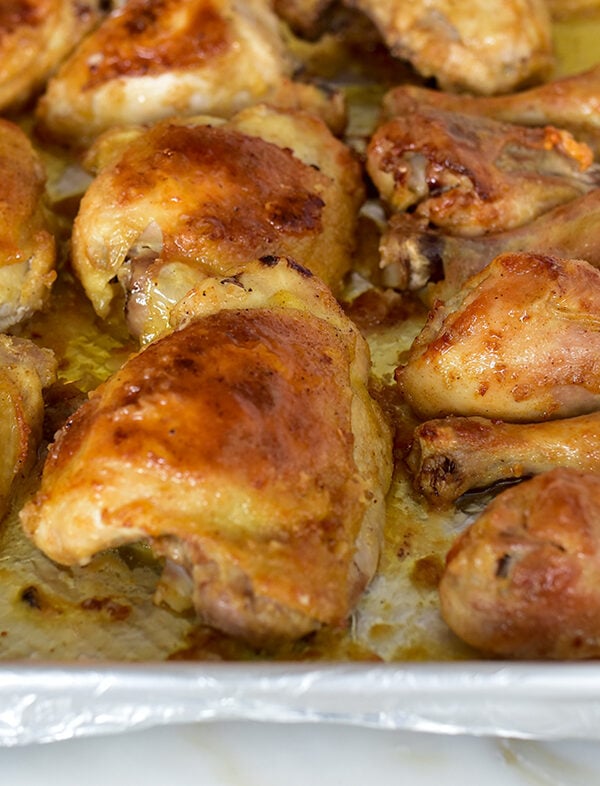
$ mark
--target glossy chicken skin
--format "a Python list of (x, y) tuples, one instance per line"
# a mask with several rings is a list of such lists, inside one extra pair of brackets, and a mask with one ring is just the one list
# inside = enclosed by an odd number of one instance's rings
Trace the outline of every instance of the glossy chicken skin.
[(412, 100), (422, 106), (426, 104), (440, 109), (467, 114), (479, 115), (500, 121), (527, 126), (542, 126), (552, 125), (568, 131), (579, 141), (586, 142), (592, 149), (597, 157), (600, 152), (600, 65), (586, 71), (552, 80), (525, 90), (497, 96), (476, 96), (465, 94), (450, 94), (413, 85), (404, 85), (391, 89), (384, 97), (382, 106), (385, 117), (393, 117), (404, 110), (407, 100)]
[(39, 127), (47, 136), (78, 147), (88, 145), (102, 130), (124, 123), (145, 123), (176, 114), (188, 115), (206, 112), (227, 117), (243, 107), (262, 99), (285, 78), (291, 76), (293, 65), (286, 53), (278, 29), (278, 20), (265, 0), (128, 0), (123, 6), (112, 13), (97, 30), (82, 43), (50, 82), (38, 108)]
[(85, 563), (100, 549), (147, 538), (156, 550), (189, 569), (194, 585), (194, 601), (200, 620), (255, 643), (300, 636), (324, 624), (342, 625), (376, 568), (385, 513), (384, 497), (391, 475), (390, 435), (377, 406), (368, 395), (369, 353), (365, 342), (320, 280), (287, 260), (254, 263), (234, 278), (209, 280), (192, 293), (178, 309), (178, 329), (146, 347), (100, 388), (65, 425), (51, 449), (38, 495), (22, 511), (22, 524), (40, 548), (53, 559), (67, 564)]
[(377, 128), (369, 143), (367, 151), (367, 169), (382, 198), (393, 211), (414, 210), (414, 214), (455, 235), (472, 236), (514, 228), (525, 224), (544, 212), (598, 187), (600, 172), (587, 145), (577, 143), (570, 134), (552, 127), (528, 128), (485, 118), (456, 113), (428, 106), (420, 106), (408, 97), (403, 112)]
[(50, 350), (42, 349), (29, 340), (0, 335), (0, 517), (4, 516), (9, 506), (12, 492), (19, 479), (26, 476), (33, 463), (42, 434), (42, 423), (44, 415), (43, 389), (54, 381), (56, 373), (56, 362)]
[(393, 55), (409, 61), (424, 77), (434, 77), (441, 88), (450, 91), (470, 91), (483, 94), (491, 94), (513, 90), (523, 83), (538, 81), (546, 75), (552, 63), (552, 48), (550, 19), (544, 0), (469, 0), (458, 3), (451, 0), (413, 0), (407, 3), (396, 0), (354, 0), (348, 3), (364, 11), (375, 22)]
[(28, 317), (46, 303), (56, 274), (54, 269), (56, 254), (55, 241), (44, 199), (46, 175), (42, 161), (24, 132), (17, 125), (0, 118), (0, 330), (4, 330)]
[(126, 145), (114, 152), (110, 136), (101, 157), (109, 161), (86, 192), (74, 225), (72, 244), (73, 265), (97, 312), (105, 317), (120, 287), (112, 282), (117, 276), (127, 293), (128, 320), (131, 331), (145, 342), (167, 327), (169, 310), (195, 283), (206, 275), (223, 274), (263, 255), (286, 255), (294, 258), (337, 290), (350, 267), (358, 209), (364, 196), (360, 167), (348, 148), (334, 137), (322, 121), (303, 112), (282, 112), (261, 105), (244, 110), (227, 123), (214, 119), (165, 121), (146, 131), (126, 133)]
[(84, 35), (91, 30), (101, 17), (99, 0), (4, 0), (0, 5), (0, 111), (13, 110), (23, 107), (45, 84), (49, 77)]
[(564, 418), (537, 423), (517, 424), (477, 417), (450, 417), (431, 420), (419, 425), (415, 430), (406, 462), (411, 472), (415, 488), (435, 505), (443, 506), (453, 502), (466, 492), (473, 489), (483, 489), (501, 481), (520, 479), (559, 467), (571, 467), (579, 470), (600, 472), (600, 411), (576, 417)]
[(544, 213), (532, 221), (514, 229), (468, 238), (452, 235), (430, 226), (427, 219), (406, 213), (398, 213), (391, 216), (381, 237), (379, 249), (382, 280), (386, 286), (401, 289), (421, 289), (430, 279), (437, 282), (436, 287), (443, 299), (455, 294), (468, 278), (480, 272), (498, 255), (509, 252), (534, 252), (550, 256), (584, 259), (595, 267), (600, 269), (600, 242), (596, 228), (600, 219), (600, 188)]
[(430, 311), (427, 323), (411, 347), (406, 365), (397, 370), (397, 379), (405, 398), (423, 420), (449, 415), (476, 415), (510, 421), (536, 421), (582, 414), (600, 408), (600, 272), (583, 260), (565, 260), (533, 254), (506, 254), (498, 257), (479, 274), (469, 279), (457, 295), (445, 303), (439, 302)]
[(562, 468), (540, 475), (501, 493), (458, 540), (448, 554), (446, 568), (440, 584), (441, 614), (454, 632), (471, 645), (488, 654), (512, 658), (578, 659), (597, 658), (600, 653), (600, 475)]

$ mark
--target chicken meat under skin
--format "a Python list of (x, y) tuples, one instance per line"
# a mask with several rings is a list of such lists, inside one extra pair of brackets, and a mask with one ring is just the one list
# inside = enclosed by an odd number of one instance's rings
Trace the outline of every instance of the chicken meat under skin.
[(91, 30), (101, 17), (100, 0), (4, 0), (0, 5), (0, 111), (20, 109), (45, 86), (48, 79), (59, 65), (69, 54), (79, 40)]
[(396, 369), (397, 380), (404, 397), (422, 420), (454, 415), (479, 416), (517, 422), (529, 422), (579, 415), (599, 409), (600, 403), (600, 272), (583, 260), (569, 260), (524, 253), (500, 255), (480, 273), (470, 278), (454, 297), (445, 302), (438, 301), (430, 311), (426, 325), (411, 346), (406, 364)]
[(551, 209), (598, 188), (600, 181), (600, 165), (594, 164), (591, 148), (578, 142), (567, 132), (553, 127), (531, 128), (419, 104), (408, 95), (405, 104), (396, 116), (380, 125), (370, 139), (367, 151), (367, 169), (382, 198), (391, 211), (397, 212), (413, 209), (413, 214), (454, 235), (469, 237), (511, 229), (524, 225)]
[(212, 118), (164, 121), (150, 128), (111, 133), (99, 140), (95, 154), (101, 168), (83, 198), (73, 227), (72, 264), (97, 313), (105, 318), (115, 297), (125, 288), (128, 325), (132, 333), (145, 343), (167, 329), (169, 309), (202, 277), (236, 271), (246, 262), (266, 255), (291, 257), (320, 277), (337, 292), (351, 265), (358, 211), (365, 195), (360, 168), (351, 151), (333, 136), (323, 121), (304, 112), (275, 110), (262, 104), (243, 110), (228, 122)]
[(51, 228), (50, 214), (45, 205), (45, 189), (46, 175), (42, 160), (21, 128), (10, 121), (0, 118), (0, 332), (27, 318), (46, 304), (55, 278), (56, 244)]
[(385, 42), (395, 56), (409, 61), (422, 76), (435, 78), (441, 89), (449, 91), (470, 91), (481, 94), (491, 94), (511, 91), (523, 84), (540, 81), (547, 76), (553, 63), (552, 42), (550, 17), (544, 0), (472, 0), (458, 2), (451, 0), (412, 0), (406, 3), (395, 0), (347, 0), (347, 4), (357, 7), (370, 17), (378, 28)]
[(600, 650), (600, 473), (558, 468), (504, 491), (494, 499), (476, 521), (460, 536), (449, 552), (439, 589), (442, 615), (449, 626), (460, 638), (484, 653), (498, 657), (526, 659), (577, 659), (598, 658)]
[(39, 491), (20, 513), (24, 528), (41, 550), (57, 562), (85, 564), (99, 550), (142, 539), (189, 570), (194, 586), (194, 603), (201, 621), (257, 644), (300, 636), (323, 625), (343, 625), (377, 566), (391, 467), (391, 442), (388, 428), (366, 388), (370, 365), (367, 344), (327, 289), (315, 276), (284, 259), (255, 262), (233, 279), (210, 279), (177, 307), (177, 329), (138, 352), (69, 419), (51, 447)]
[(343, 120), (337, 115), (344, 110), (335, 100), (333, 110), (326, 97), (314, 86), (294, 82), (292, 78), (295, 65), (285, 47), (276, 16), (265, 0), (156, 0), (129, 0), (107, 17), (97, 30), (84, 40), (50, 81), (36, 109), (38, 133), (51, 140), (78, 149), (85, 148), (103, 131), (122, 124), (155, 122), (166, 117), (207, 113), (227, 118), (247, 106), (267, 99), (288, 106), (301, 106), (326, 115), (338, 129)]

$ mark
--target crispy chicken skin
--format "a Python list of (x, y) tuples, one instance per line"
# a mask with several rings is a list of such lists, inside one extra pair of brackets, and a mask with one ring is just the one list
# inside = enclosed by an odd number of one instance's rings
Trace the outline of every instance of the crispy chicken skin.
[(415, 429), (406, 462), (412, 474), (414, 487), (433, 504), (442, 507), (452, 503), (468, 490), (483, 489), (500, 481), (519, 479), (551, 470), (557, 467), (570, 467), (580, 470), (600, 472), (600, 411), (584, 415), (536, 423), (518, 424), (478, 417), (450, 417), (426, 421)]
[(367, 151), (367, 169), (382, 198), (394, 212), (413, 208), (414, 214), (455, 235), (474, 236), (511, 229), (525, 224), (548, 210), (597, 188), (600, 182), (600, 167), (593, 163), (593, 154), (587, 145), (576, 142), (569, 133), (552, 127), (529, 128), (482, 117), (466, 115), (416, 103), (408, 96), (402, 112), (377, 128), (369, 143)]
[(177, 308), (178, 329), (153, 343), (134, 356), (67, 421), (50, 450), (39, 493), (20, 514), (25, 530), (49, 557), (64, 564), (85, 563), (101, 549), (144, 538), (190, 571), (194, 586), (194, 602), (202, 621), (258, 644), (282, 637), (297, 637), (324, 624), (342, 625), (376, 568), (391, 468), (390, 436), (378, 408), (367, 392), (369, 361), (367, 344), (320, 280), (288, 261), (271, 259), (250, 265), (235, 278), (207, 280)]
[(448, 554), (446, 568), (439, 587), (442, 615), (454, 632), (471, 645), (489, 654), (511, 658), (581, 659), (599, 657), (600, 650), (600, 474), (561, 468), (538, 476), (501, 493), (455, 543)]
[(552, 80), (534, 87), (505, 95), (493, 96), (476, 96), (465, 94), (451, 94), (414, 85), (403, 85), (390, 89), (383, 98), (382, 107), (384, 117), (391, 118), (403, 111), (409, 99), (421, 106), (426, 104), (437, 108), (461, 113), (478, 115), (509, 123), (527, 126), (555, 126), (568, 131), (579, 141), (586, 142), (592, 149), (597, 157), (600, 153), (600, 64), (580, 73)]
[(0, 4), (0, 111), (13, 110), (22, 107), (40, 90), (57, 67), (68, 55), (77, 43), (100, 19), (100, 0), (3, 0)]
[(101, 131), (125, 123), (147, 123), (174, 115), (212, 114), (227, 117), (246, 106), (264, 99), (283, 85), (286, 93), (293, 93), (294, 86), (290, 79), (294, 65), (286, 51), (278, 27), (278, 20), (266, 0), (130, 0), (113, 12), (93, 34), (86, 38), (51, 81), (38, 106), (38, 130), (47, 137), (77, 147), (87, 146)]
[(16, 125), (7, 120), (0, 119), (0, 330), (4, 330), (30, 316), (47, 302), (51, 286), (55, 278), (55, 263), (56, 253), (54, 236), (51, 231), (49, 216), (44, 204), (45, 172), (42, 161), (24, 132)]
[(479, 274), (469, 279), (456, 296), (443, 303), (439, 301), (430, 312), (427, 323), (411, 347), (406, 365), (397, 370), (397, 379), (406, 400), (423, 420), (449, 415), (476, 415), (510, 421), (529, 422), (578, 415), (598, 409), (600, 404), (600, 272), (583, 260), (565, 260), (533, 254), (505, 254), (498, 257)]
[(482, 94), (509, 92), (524, 83), (539, 81), (547, 75), (553, 61), (550, 18), (544, 0), (432, 0), (413, 0), (406, 2), (394, 0), (349, 0), (348, 4), (359, 8), (373, 20), (393, 54), (408, 61), (425, 77), (434, 77), (441, 88), (450, 91), (470, 91)]
[(29, 340), (0, 335), (0, 517), (4, 516), (10, 503), (11, 493), (19, 478), (25, 476), (31, 468), (42, 433), (42, 424), (44, 413), (42, 390), (54, 381), (56, 372), (56, 362), (50, 350), (40, 348)]
[[(284, 112), (262, 105), (245, 109), (227, 123), (211, 118), (164, 121), (149, 129), (127, 132), (122, 152), (114, 150), (110, 140), (98, 140), (104, 165), (84, 196), (74, 226), (72, 241), (72, 264), (98, 314), (106, 316), (113, 298), (123, 286), (127, 294), (127, 316), (131, 332), (146, 342), (168, 327), (168, 313), (173, 304), (204, 276), (223, 274), (263, 255), (289, 255), (337, 290), (350, 266), (358, 210), (363, 199), (363, 183), (359, 165), (348, 148), (335, 138), (322, 121), (304, 112)], [(116, 144), (121, 145), (121, 134), (116, 134)], [(112, 283), (117, 276), (122, 284)]]

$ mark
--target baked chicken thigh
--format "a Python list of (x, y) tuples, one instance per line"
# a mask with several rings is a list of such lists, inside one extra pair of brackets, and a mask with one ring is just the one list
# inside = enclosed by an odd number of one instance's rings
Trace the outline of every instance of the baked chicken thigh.
[(0, 332), (28, 317), (46, 303), (55, 277), (56, 246), (49, 216), (44, 200), (46, 176), (42, 160), (34, 149), (26, 134), (16, 125), (7, 120), (0, 119)]
[(48, 78), (71, 51), (77, 43), (100, 19), (100, 0), (3, 0), (0, 4), (0, 111), (12, 110), (23, 107), (45, 84)]
[(127, 295), (127, 315), (130, 331), (145, 343), (168, 327), (168, 310), (198, 281), (208, 275), (224, 275), (251, 260), (266, 255), (290, 256), (319, 276), (336, 291), (350, 266), (358, 211), (363, 199), (363, 183), (359, 165), (348, 148), (335, 138), (321, 120), (304, 112), (283, 112), (260, 104), (242, 111), (228, 122), (212, 118), (164, 121), (151, 128), (115, 133), (98, 142), (100, 172), (84, 196), (73, 228), (72, 263), (98, 314), (107, 316), (112, 301), (123, 287)]
[(425, 77), (434, 77), (442, 89), (491, 94), (513, 90), (523, 83), (538, 81), (547, 75), (552, 63), (552, 49), (550, 17), (544, 0), (467, 0), (460, 2), (448, 0), (348, 0), (347, 4), (359, 8), (373, 20), (394, 56), (407, 60)]
[(271, 98), (286, 105), (316, 105), (317, 111), (324, 99), (317, 90), (291, 81), (294, 64), (287, 52), (278, 25), (278, 19), (265, 0), (128, 0), (110, 15), (96, 31), (85, 39), (50, 82), (37, 108), (38, 130), (47, 137), (78, 148), (88, 146), (101, 131), (125, 123), (147, 123), (175, 115), (191, 115), (206, 113), (226, 117), (253, 103)]
[(24, 477), (31, 468), (42, 433), (44, 410), (42, 390), (54, 381), (56, 373), (56, 362), (50, 350), (42, 349), (29, 340), (0, 335), (0, 518), (6, 513), (14, 487), (20, 477)]
[(50, 450), (39, 491), (20, 514), (25, 530), (49, 557), (64, 564), (83, 564), (102, 549), (142, 539), (189, 571), (193, 582), (194, 602), (201, 620), (224, 631), (257, 643), (302, 635), (324, 624), (342, 625), (377, 566), (391, 467), (390, 435), (379, 410), (367, 391), (370, 364), (367, 344), (322, 282), (289, 260), (268, 258), (227, 279), (209, 279), (178, 306), (174, 319), (178, 329), (146, 347), (97, 390), (66, 423)]
[(481, 651), (501, 657), (563, 659), (597, 658), (600, 653), (600, 474), (561, 468), (538, 476), (501, 493), (451, 548), (440, 584), (441, 611), (445, 620), (458, 636)]
[(511, 421), (530, 422), (584, 414), (600, 408), (600, 272), (583, 260), (565, 260), (534, 254), (505, 254), (498, 257), (480, 273), (468, 280), (458, 294), (444, 303), (438, 301), (430, 312), (427, 323), (411, 346), (406, 365), (397, 369), (397, 378), (405, 399), (423, 420), (449, 415), (475, 415)]

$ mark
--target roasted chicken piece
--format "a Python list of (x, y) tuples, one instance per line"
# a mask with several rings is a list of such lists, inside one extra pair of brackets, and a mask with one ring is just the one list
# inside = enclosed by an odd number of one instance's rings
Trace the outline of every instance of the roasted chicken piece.
[(56, 244), (51, 229), (50, 215), (44, 201), (46, 175), (42, 160), (21, 128), (8, 120), (0, 119), (0, 330), (3, 331), (30, 316), (47, 302), (51, 286), (55, 278)]
[(579, 141), (586, 142), (592, 149), (597, 157), (600, 153), (600, 65), (580, 73), (559, 78), (522, 91), (496, 96), (481, 96), (450, 94), (414, 85), (402, 85), (387, 92), (382, 103), (384, 117), (390, 118), (404, 112), (408, 101), (413, 101), (420, 106), (427, 105), (448, 111), (482, 116), (509, 123), (527, 126), (544, 126), (551, 125), (569, 131)]
[(190, 572), (194, 587), (194, 602), (201, 620), (226, 632), (261, 644), (282, 637), (298, 637), (325, 624), (342, 625), (376, 568), (385, 513), (384, 497), (392, 474), (389, 430), (367, 389), (370, 365), (367, 344), (322, 282), (289, 260), (268, 258), (227, 279), (209, 279), (180, 304), (175, 315), (178, 329), (146, 347), (113, 376), (67, 421), (50, 450), (39, 492), (20, 514), (25, 530), (49, 557), (64, 564), (86, 563), (97, 551), (143, 538)]
[(450, 417), (428, 421), (416, 427), (406, 462), (412, 474), (415, 488), (433, 504), (442, 506), (453, 502), (466, 492), (473, 489), (483, 489), (501, 481), (513, 480), (543, 473), (557, 467), (571, 467), (579, 470), (600, 472), (600, 412), (594, 412), (583, 416), (526, 424), (515, 424), (478, 417)]
[(324, 98), (319, 91), (306, 85), (297, 88), (291, 80), (294, 64), (284, 46), (277, 17), (265, 0), (170, 0), (128, 0), (122, 6), (109, 15), (96, 31), (85, 39), (50, 82), (37, 108), (38, 131), (48, 138), (77, 147), (88, 146), (101, 131), (125, 123), (147, 123), (175, 115), (211, 114), (228, 117), (248, 105), (271, 98), (277, 103), (278, 97), (286, 106), (307, 104), (319, 111)]
[(0, 4), (0, 111), (13, 110), (23, 107), (45, 84), (48, 78), (73, 49), (76, 44), (100, 20), (100, 0), (3, 0)]
[(418, 290), (431, 280), (441, 282), (436, 286), (444, 299), (454, 294), (469, 277), (481, 271), (499, 254), (509, 252), (534, 252), (550, 256), (584, 259), (595, 267), (600, 268), (600, 244), (596, 229), (600, 221), (600, 189), (595, 189), (585, 195), (550, 210), (531, 222), (515, 229), (469, 238), (450, 235), (429, 225), (427, 220), (405, 213), (398, 213), (391, 216), (381, 236), (379, 247), (382, 284), (393, 288)]
[(53, 353), (49, 350), (40, 348), (30, 340), (0, 335), (0, 518), (7, 512), (13, 490), (19, 479), (25, 477), (32, 466), (41, 437), (44, 412), (42, 390), (55, 380), (56, 364)]
[(226, 274), (253, 259), (267, 255), (288, 255), (322, 278), (332, 288), (339, 289), (343, 277), (350, 267), (358, 210), (363, 199), (363, 183), (359, 165), (348, 148), (335, 138), (321, 120), (303, 112), (282, 112), (260, 104), (240, 112), (228, 123), (212, 118), (164, 121), (147, 130), (135, 129), (99, 140), (98, 157), (106, 163), (84, 196), (74, 226), (72, 242), (73, 265), (98, 314), (105, 317), (115, 296), (123, 286), (127, 294), (127, 320), (132, 333), (146, 342), (168, 327), (168, 314), (173, 305), (203, 276)]
[(552, 127), (530, 128), (420, 105), (408, 97), (403, 112), (378, 127), (371, 138), (367, 150), (367, 169), (383, 200), (394, 211), (414, 210), (414, 214), (453, 234), (472, 236), (514, 228), (527, 223), (542, 213), (598, 187), (600, 183), (600, 166), (594, 163), (590, 147), (575, 141), (569, 133)]
[(540, 0), (469, 0), (458, 3), (451, 0), (413, 0), (407, 3), (396, 0), (348, 0), (348, 4), (359, 8), (373, 20), (394, 56), (407, 60), (425, 77), (434, 77), (441, 88), (450, 91), (470, 91), (483, 94), (491, 94), (513, 90), (522, 84), (540, 80), (547, 75), (553, 62), (550, 18), (545, 3)]
[(446, 567), (439, 587), (442, 615), (454, 632), (471, 645), (489, 654), (512, 658), (580, 659), (600, 657), (600, 474), (561, 468), (538, 476), (501, 493), (455, 543), (448, 554)]
[(583, 260), (566, 260), (534, 254), (505, 254), (498, 257), (480, 273), (468, 280), (460, 291), (445, 303), (438, 301), (430, 311), (427, 323), (410, 348), (406, 365), (397, 369), (398, 383), (408, 403), (423, 420), (454, 414), (468, 416), (475, 415), (511, 421), (530, 422), (584, 414), (600, 408), (600, 272)]

